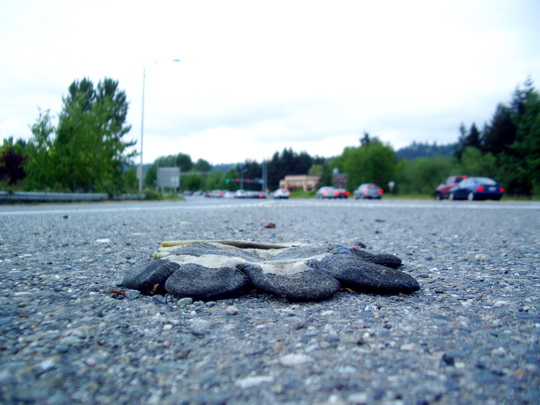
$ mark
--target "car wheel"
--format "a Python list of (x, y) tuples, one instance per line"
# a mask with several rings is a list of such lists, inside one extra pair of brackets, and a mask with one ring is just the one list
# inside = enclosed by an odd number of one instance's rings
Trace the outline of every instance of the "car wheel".
[(467, 199), (470, 201), (474, 201), (475, 200), (475, 196), (474, 193), (470, 192), (468, 195)]
[(441, 193), (437, 193), (436, 196), (436, 200), (440, 201), (443, 200), (443, 197)]

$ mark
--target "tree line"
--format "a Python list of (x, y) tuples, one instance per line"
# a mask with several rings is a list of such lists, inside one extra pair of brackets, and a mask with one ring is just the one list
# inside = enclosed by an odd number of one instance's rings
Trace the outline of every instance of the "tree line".
[(453, 156), (435, 155), (431, 157), (412, 160), (400, 160), (396, 167), (395, 177), (398, 192), (406, 194), (429, 194), (446, 177), (452, 175), (484, 176), (494, 178), (505, 188), (507, 194), (527, 197), (540, 196), (540, 95), (534, 87), (531, 79), (527, 79), (522, 86), (517, 86), (508, 103), (498, 103), (492, 117), (480, 129), (474, 121), (468, 128), (462, 123), (459, 128), (459, 138), (453, 149)]
[[(202, 158), (193, 163), (190, 156), (182, 153), (160, 157), (147, 170), (144, 180), (145, 188), (151, 189), (155, 187), (158, 167), (179, 167), (181, 172), (181, 189), (186, 190), (236, 189), (240, 188), (261, 190), (264, 170), (267, 180), (267, 187), (271, 190), (278, 188), (280, 179), (292, 174), (308, 174), (321, 176), (320, 186), (331, 184), (335, 171), (348, 174), (348, 188), (351, 192), (364, 182), (377, 183), (387, 191), (389, 182), (395, 183), (394, 193), (432, 195), (435, 187), (448, 176), (460, 174), (492, 177), (501, 183), (511, 195), (540, 196), (540, 96), (530, 79), (513, 92), (510, 102), (498, 104), (492, 117), (480, 130), (475, 122), (468, 128), (462, 123), (459, 129), (459, 138), (456, 144), (442, 145), (416, 143), (397, 151), (365, 131), (357, 146), (346, 147), (341, 155), (332, 158), (314, 157), (305, 152), (298, 153), (289, 148), (275, 153), (269, 161), (261, 163), (249, 160), (239, 164), (213, 166)], [(73, 82), (63, 100), (62, 109), (56, 126), (48, 110), (39, 112), (39, 116), (31, 127), (32, 137), (29, 141), (5, 139), (0, 150), (0, 185), (8, 189), (66, 191), (97, 191), (112, 194), (138, 191), (137, 166), (131, 162), (136, 153), (127, 151), (137, 142), (124, 139), (131, 127), (126, 123), (128, 104), (125, 93), (119, 89), (117, 81), (107, 78), (95, 85), (88, 79)]]
[[(212, 166), (207, 161), (200, 159), (196, 162), (192, 162), (190, 156), (182, 153), (158, 158), (147, 170), (144, 180), (145, 188), (156, 188), (157, 171), (159, 167), (179, 167), (181, 175), (180, 188), (184, 190), (194, 191), (203, 190), (224, 189), (235, 191), (241, 188), (248, 190), (262, 190), (265, 165), (267, 169), (267, 187), (272, 190), (278, 188), (280, 182), (286, 175), (295, 174), (306, 174), (315, 170), (318, 174), (317, 167), (323, 167), (325, 159), (320, 157), (312, 157), (305, 152), (297, 153), (290, 148), (286, 148), (281, 152), (275, 152), (270, 161), (260, 163), (249, 159), (242, 163)], [(130, 169), (135, 176), (135, 166)]]

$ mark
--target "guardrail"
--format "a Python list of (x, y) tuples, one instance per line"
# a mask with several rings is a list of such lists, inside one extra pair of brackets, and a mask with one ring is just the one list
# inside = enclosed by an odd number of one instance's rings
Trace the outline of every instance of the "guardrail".
[[(106, 201), (111, 199), (107, 193), (69, 193), (47, 192), (16, 192), (10, 193), (6, 191), (0, 191), (0, 202), (63, 202), (77, 202), (100, 201)], [(126, 194), (118, 196), (114, 196), (111, 200), (141, 200), (146, 198), (144, 194)]]
[(146, 195), (144, 194), (124, 194), (117, 196), (113, 196), (112, 200), (117, 200), (121, 201), (126, 200), (142, 200), (146, 199)]

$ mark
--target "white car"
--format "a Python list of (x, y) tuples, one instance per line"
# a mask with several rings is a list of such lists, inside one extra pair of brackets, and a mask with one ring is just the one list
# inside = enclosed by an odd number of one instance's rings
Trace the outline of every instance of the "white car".
[(282, 189), (278, 189), (274, 191), (272, 195), (274, 199), (288, 199), (290, 195), (290, 193), (288, 189), (284, 188)]

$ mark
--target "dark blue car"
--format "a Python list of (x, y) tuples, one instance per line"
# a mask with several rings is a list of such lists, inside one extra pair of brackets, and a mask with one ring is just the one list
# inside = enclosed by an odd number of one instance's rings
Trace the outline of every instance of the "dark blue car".
[(502, 197), (505, 189), (499, 185), (495, 180), (485, 177), (467, 177), (450, 190), (449, 196), (449, 200), (464, 200), (466, 199), (470, 201), (477, 200), (487, 200), (485, 199), (500, 200)]

